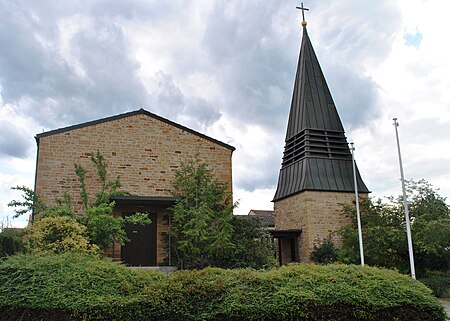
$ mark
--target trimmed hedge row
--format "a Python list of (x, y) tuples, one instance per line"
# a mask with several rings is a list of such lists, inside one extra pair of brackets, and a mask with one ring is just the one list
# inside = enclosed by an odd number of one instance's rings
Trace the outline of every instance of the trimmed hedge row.
[(414, 320), (446, 320), (445, 313), (441, 304), (422, 283), (393, 271), (374, 268), (340, 265), (321, 266), (296, 264), (268, 271), (240, 270), (227, 270), (212, 268), (196, 271), (181, 271), (167, 275), (158, 272), (133, 270), (112, 262), (74, 254), (66, 254), (55, 256), (42, 256), (20, 255), (9, 258), (0, 262), (0, 320), (210, 320)]

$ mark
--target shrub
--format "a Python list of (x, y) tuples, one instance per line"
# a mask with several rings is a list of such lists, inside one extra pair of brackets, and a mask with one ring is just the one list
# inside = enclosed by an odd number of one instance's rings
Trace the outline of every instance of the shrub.
[(23, 241), (20, 234), (16, 231), (11, 229), (4, 229), (0, 234), (0, 258), (7, 256), (13, 255), (20, 252), (24, 252), (24, 246)]
[(203, 270), (181, 271), (168, 275), (150, 271), (136, 271), (107, 260), (100, 260), (78, 254), (65, 254), (52, 256), (18, 255), (0, 262), (0, 320), (16, 320), (21, 318), (29, 320), (162, 320), (362, 320), (445, 320), (445, 313), (439, 301), (431, 295), (431, 291), (421, 283), (394, 271), (368, 267), (349, 266), (336, 264), (324, 266), (295, 264), (271, 270), (257, 271), (248, 269), (232, 270), (209, 268)]
[(336, 262), (338, 259), (337, 249), (331, 239), (331, 237), (327, 237), (329, 238), (324, 239), (319, 245), (315, 244), (310, 256), (311, 260), (317, 263), (324, 264), (328, 264)]
[(447, 273), (442, 273), (438, 272), (434, 271), (436, 272), (429, 272), (427, 276), (424, 277), (419, 279), (419, 280), (431, 289), (433, 293), (436, 297), (442, 297), (450, 292), (450, 275)]
[[(109, 309), (119, 308), (138, 298), (144, 287), (155, 282), (155, 280), (166, 278), (164, 274), (148, 271), (144, 273), (127, 268), (108, 259), (97, 259), (96, 257), (73, 252), (57, 255), (41, 254), (37, 255), (23, 254), (9, 257), (0, 262), (0, 320), (19, 320), (24, 313), (29, 315), (24, 320), (72, 320), (90, 319), (89, 311), (100, 311), (107, 316)], [(100, 320), (111, 320), (106, 317)]]
[(224, 268), (248, 268), (259, 269), (276, 267), (278, 263), (275, 254), (275, 245), (271, 236), (267, 228), (259, 217), (247, 216), (234, 216), (231, 223), (232, 223), (233, 229), (232, 241), (235, 245), (232, 253), (218, 262), (217, 266)]
[(86, 236), (86, 227), (78, 223), (75, 219), (65, 216), (57, 216), (53, 217), (45, 217), (34, 222), (29, 231), (30, 239), (30, 247), (31, 251), (36, 253), (41, 252), (51, 252), (56, 254), (73, 251), (73, 252), (86, 253), (96, 253), (98, 249), (97, 245), (90, 244), (88, 239)]

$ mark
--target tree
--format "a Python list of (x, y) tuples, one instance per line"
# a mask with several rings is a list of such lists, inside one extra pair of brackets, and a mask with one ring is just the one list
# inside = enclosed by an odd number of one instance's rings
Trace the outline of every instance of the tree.
[(14, 200), (7, 204), (9, 207), (13, 207), (15, 213), (13, 218), (17, 218), (27, 213), (32, 214), (39, 214), (43, 212), (46, 208), (45, 204), (41, 200), (36, 194), (33, 190), (23, 185), (21, 186), (10, 187), (12, 190), (16, 190), (22, 192), (22, 200)]
[(275, 249), (270, 234), (259, 218), (243, 217), (235, 217), (231, 214), (236, 204), (232, 204), (232, 198), (227, 186), (219, 181), (214, 175), (206, 163), (200, 162), (197, 157), (181, 164), (180, 168), (176, 171), (173, 183), (174, 195), (179, 198), (176, 204), (172, 207), (173, 217), (171, 229), (172, 249), (176, 255), (174, 259), (180, 268), (202, 268), (208, 266), (213, 266), (225, 268), (231, 268), (248, 267), (257, 269), (274, 267), (277, 263), (274, 255)]
[(220, 267), (225, 268), (244, 268), (246, 267), (255, 269), (270, 268), (277, 266), (277, 261), (275, 255), (275, 245), (267, 228), (263, 223), (261, 219), (257, 217), (247, 216), (234, 216), (232, 222), (233, 230), (232, 241), (235, 246), (231, 254), (223, 259), (219, 264)]
[[(423, 274), (428, 270), (437, 270), (448, 271), (450, 263), (450, 209), (446, 202), (428, 182), (422, 180), (417, 182), (408, 180), (409, 207), (416, 269), (418, 275)], [(387, 203), (380, 200), (362, 199), (360, 203), (365, 260), (367, 264), (392, 268), (396, 268), (405, 273), (409, 272), (409, 256), (406, 235), (405, 221), (402, 197), (389, 197)], [(354, 206), (344, 205), (343, 209), (345, 214), (353, 219), (352, 225), (344, 227), (340, 232), (343, 239), (339, 255), (340, 260), (346, 263), (359, 263), (359, 251), (356, 218), (356, 211)]]
[(228, 191), (228, 187), (216, 178), (206, 164), (196, 158), (182, 162), (180, 167), (175, 173), (175, 178), (173, 182), (174, 194), (179, 199), (173, 207), (173, 218), (171, 230), (171, 235), (178, 265), (183, 268), (201, 268), (211, 265), (216, 265), (221, 258), (226, 257), (234, 250), (235, 246), (232, 241), (233, 230), (232, 219), (233, 205), (231, 199), (231, 195)]

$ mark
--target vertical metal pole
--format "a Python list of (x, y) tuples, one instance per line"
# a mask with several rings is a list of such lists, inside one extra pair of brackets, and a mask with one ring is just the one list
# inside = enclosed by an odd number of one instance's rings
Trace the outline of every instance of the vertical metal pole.
[(398, 152), (400, 170), (402, 187), (403, 195), (403, 202), (405, 215), (406, 227), (408, 246), (410, 262), (411, 276), (414, 279), (416, 279), (415, 267), (414, 262), (413, 246), (411, 233), (410, 224), (408, 205), (406, 192), (404, 175), (401, 156), (399, 139), (398, 132), (398, 125), (397, 118), (393, 118), (394, 122), (396, 137)]
[(171, 213), (169, 213), (168, 220), (169, 226), (168, 235), (169, 251), (168, 256), (169, 266), (172, 266), (171, 253), (172, 248), (170, 247), (172, 246), (171, 241)]
[(354, 147), (354, 143), (350, 143), (351, 147), (352, 159), (353, 172), (354, 178), (355, 196), (356, 200), (357, 222), (358, 228), (358, 234), (359, 240), (360, 254), (361, 266), (364, 266), (364, 254), (363, 247), (362, 230), (360, 214), (359, 203), (357, 180), (355, 161), (354, 154), (355, 149)]

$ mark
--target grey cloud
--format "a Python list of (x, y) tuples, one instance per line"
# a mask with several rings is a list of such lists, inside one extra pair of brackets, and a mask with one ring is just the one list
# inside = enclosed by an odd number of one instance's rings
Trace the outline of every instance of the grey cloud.
[[(246, 167), (240, 170), (239, 175), (236, 175), (233, 179), (237, 187), (249, 191), (262, 188), (275, 188), (277, 183), (279, 171), (281, 167), (282, 154), (284, 146), (284, 128), (283, 131), (277, 129), (273, 130), (267, 130), (268, 136), (270, 137), (266, 142), (267, 145), (260, 151), (261, 155), (257, 155), (256, 157), (246, 156), (252, 160), (243, 163)], [(240, 152), (240, 146), (236, 146), (238, 151), (236, 152)], [(251, 150), (251, 145), (246, 148)]]
[(414, 180), (424, 179), (429, 180), (441, 177), (443, 173), (447, 173), (449, 168), (449, 159), (442, 157), (438, 157), (432, 160), (428, 159), (419, 160), (411, 159), (405, 159), (404, 164), (405, 162), (405, 171), (407, 176), (409, 172), (410, 173), (415, 173), (421, 177), (413, 177)]
[(173, 119), (177, 117), (182, 110), (185, 103), (185, 98), (183, 94), (179, 88), (175, 84), (171, 76), (167, 74), (162, 71), (160, 71), (155, 74), (156, 89), (152, 93), (152, 107), (156, 112), (161, 114), (166, 117)]
[[(383, 60), (391, 52), (394, 37), (400, 30), (401, 24), (400, 13), (396, 3), (392, 1), (381, 1), (383, 2), (343, 0), (338, 2), (329, 0), (312, 3), (311, 9), (318, 14), (310, 16), (315, 26), (317, 24), (321, 31), (320, 35), (317, 38), (318, 46), (329, 51), (328, 56), (333, 56), (343, 64), (349, 65), (353, 68), (363, 68), (364, 64), (377, 63)], [(335, 14), (338, 10), (339, 14)]]
[(129, 0), (125, 1), (119, 0), (104, 0), (93, 2), (88, 0), (86, 4), (90, 7), (89, 12), (90, 15), (98, 17), (104, 17), (116, 19), (117, 18), (129, 20), (144, 21), (147, 23), (154, 24), (165, 23), (168, 19), (172, 20), (183, 15), (183, 8), (190, 5), (188, 2), (181, 0), (164, 1), (152, 0), (147, 1), (135, 0)]
[[(126, 40), (120, 27), (112, 21), (104, 19), (92, 19), (92, 25), (87, 28), (81, 27), (69, 43), (71, 52), (84, 72), (84, 77), (77, 74), (66, 59), (56, 48), (56, 37), (41, 26), (46, 24), (56, 29), (56, 25), (51, 16), (43, 20), (44, 16), (33, 19), (36, 13), (15, 7), (3, 9), (2, 26), (0, 33), (0, 44), (3, 49), (0, 55), (0, 80), (2, 87), (2, 97), (5, 103), (15, 103), (21, 106), (23, 112), (34, 117), (39, 123), (48, 128), (67, 125), (121, 112), (125, 109), (135, 109), (139, 106), (150, 104), (151, 100), (148, 94), (135, 74), (138, 66), (128, 53)], [(44, 41), (37, 41), (38, 36)]]
[(201, 98), (184, 94), (176, 84), (171, 76), (159, 70), (155, 75), (156, 88), (151, 93), (151, 98), (150, 109), (155, 112), (163, 116), (173, 120), (179, 121), (184, 125), (199, 131), (204, 131), (221, 117), (222, 114), (209, 102)]
[[(128, 44), (120, 23), (129, 18), (136, 19), (155, 16), (150, 22), (165, 21), (162, 17), (182, 14), (175, 7), (177, 3), (165, 6), (156, 1), (145, 5), (140, 2), (132, 2), (125, 6), (118, 2), (111, 4), (108, 0), (92, 3), (82, 3), (77, 6), (69, 5), (66, 10), (57, 4), (47, 4), (48, 10), (44, 10), (38, 6), (28, 6), (18, 4), (13, 6), (3, 4), (2, 27), (0, 31), (0, 45), (5, 48), (0, 55), (0, 82), (4, 102), (17, 104), (24, 114), (30, 115), (45, 127), (51, 129), (143, 107), (160, 113), (172, 119), (176, 119), (185, 111), (204, 118), (196, 122), (200, 128), (211, 124), (220, 117), (220, 113), (202, 100), (182, 93), (174, 83), (170, 75), (163, 72), (155, 75), (157, 86), (154, 92), (147, 92), (136, 73), (140, 66), (128, 50)], [(69, 17), (75, 13), (96, 14), (95, 16), (85, 16), (88, 20), (88, 26), (80, 26), (69, 42), (70, 57), (66, 57), (59, 50), (59, 37), (57, 23), (61, 17)], [(76, 68), (81, 69), (83, 74), (79, 73)], [(72, 65), (76, 60), (76, 67)]]
[[(429, 118), (423, 118), (411, 121), (408, 125), (404, 124), (402, 119), (399, 119), (399, 131), (403, 141), (408, 144), (417, 143), (423, 143), (439, 141), (447, 142), (447, 145), (450, 150), (450, 142), (448, 138), (450, 135), (450, 122), (439, 118), (439, 114), (432, 114), (432, 108), (424, 105), (424, 108), (427, 108), (429, 112)], [(437, 154), (440, 151), (436, 151)]]
[[(270, 153), (270, 146), (266, 151), (271, 154), (267, 159), (261, 160), (256, 159), (248, 165), (252, 166), (248, 168), (248, 172), (241, 171), (239, 176), (234, 177), (234, 181), (237, 187), (249, 191), (254, 191), (255, 189), (274, 188), (276, 187), (279, 171), (281, 164), (281, 160), (282, 154), (274, 152)], [(256, 172), (259, 175), (255, 175)], [(269, 171), (266, 169), (271, 169)]]
[(222, 115), (221, 112), (215, 109), (207, 102), (203, 99), (195, 97), (191, 97), (188, 101), (185, 107), (183, 114), (187, 116), (189, 120), (189, 124), (187, 125), (200, 131), (204, 131), (218, 120), (219, 120)]
[[(273, 26), (279, 12), (284, 9), (278, 1), (268, 1), (263, 4), (250, 2), (232, 1), (218, 1), (215, 6), (208, 20), (203, 41), (203, 46), (209, 58), (219, 74), (220, 85), (227, 94), (224, 109), (234, 117), (237, 122), (250, 123), (257, 123), (266, 127), (282, 127), (288, 112), (293, 81), (295, 74), (295, 61), (290, 61), (291, 55), (290, 51), (284, 52), (279, 48), (286, 48), (286, 39), (278, 37)], [(278, 99), (270, 101), (268, 94), (274, 89), (282, 93)], [(295, 43), (292, 48), (298, 47)]]
[(328, 75), (327, 79), (335, 104), (345, 128), (348, 130), (365, 126), (374, 119), (381, 115), (379, 103), (379, 87), (370, 77), (360, 74), (350, 69), (344, 65), (336, 65), (323, 64), (324, 73)]
[(27, 136), (24, 128), (19, 128), (5, 120), (1, 120), (0, 123), (0, 158), (6, 157), (10, 157), (25, 158), (28, 154), (29, 150), (32, 146), (33, 141), (33, 137), (29, 137)]
[(72, 52), (74, 53), (86, 74), (78, 89), (78, 96), (84, 96), (86, 100), (96, 108), (98, 112), (103, 114), (108, 110), (110, 114), (120, 110), (126, 106), (137, 106), (140, 104), (146, 104), (149, 100), (148, 94), (136, 74), (139, 66), (129, 54), (124, 36), (121, 27), (105, 19), (93, 20), (93, 26), (81, 30), (72, 40)]

